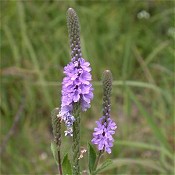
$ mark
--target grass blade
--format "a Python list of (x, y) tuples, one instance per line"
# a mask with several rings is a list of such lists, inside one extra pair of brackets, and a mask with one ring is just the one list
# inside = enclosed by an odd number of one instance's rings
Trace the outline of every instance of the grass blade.
[(108, 170), (112, 170), (112, 169), (126, 165), (134, 165), (134, 164), (142, 166), (146, 168), (149, 168), (157, 171), (161, 173), (166, 173), (166, 170), (163, 169), (160, 164), (156, 161), (155, 161), (148, 159), (146, 160), (140, 159), (123, 158), (119, 159), (121, 158), (117, 159), (115, 159), (111, 162), (113, 163), (98, 173), (103, 173)]
[(150, 116), (146, 110), (145, 110), (143, 106), (139, 101), (137, 98), (129, 88), (126, 90), (128, 90), (131, 98), (137, 106), (144, 118), (147, 120), (148, 124), (152, 130), (156, 137), (161, 143), (163, 146), (170, 150), (171, 150), (171, 149), (165, 137), (162, 132), (161, 128), (159, 128), (157, 124), (155, 122), (153, 116)]

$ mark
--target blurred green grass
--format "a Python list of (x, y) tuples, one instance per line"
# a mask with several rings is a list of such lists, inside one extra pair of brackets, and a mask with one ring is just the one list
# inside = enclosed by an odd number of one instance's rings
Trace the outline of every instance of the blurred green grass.
[[(91, 62), (95, 97), (92, 103), (92, 108), (82, 115), (82, 146), (86, 147), (87, 141), (91, 139), (91, 135), (97, 118), (101, 116), (102, 89), (100, 82), (102, 73), (105, 69), (109, 69), (113, 72), (114, 85), (112, 95), (112, 116), (118, 126), (115, 138), (116, 142), (113, 148), (113, 153), (109, 156), (115, 161), (103, 174), (173, 174), (174, 136), (174, 64), (175, 60), (174, 47), (175, 34), (174, 17), (175, 6), (174, 1), (163, 1), (159, 0), (149, 1), (124, 1), (117, 1), (28, 1), (1, 1), (1, 22), (0, 26), (1, 34), (1, 87), (1, 135), (0, 139), (2, 143), (13, 123), (16, 114), (21, 104), (21, 99), (25, 97), (24, 108), (21, 114), (19, 122), (7, 143), (1, 157), (1, 174), (51, 174), (56, 173), (57, 169), (50, 151), (50, 141), (52, 137), (50, 113), (52, 109), (60, 105), (61, 88), (60, 84), (63, 77), (62, 69), (70, 60), (70, 53), (66, 21), (66, 12), (69, 7), (73, 7), (77, 12), (80, 18), (81, 30), (81, 41), (84, 58)], [(70, 139), (64, 138), (62, 155), (69, 151)], [(150, 14), (150, 18), (139, 19), (138, 15), (143, 9)], [(81, 160), (83, 169), (87, 169), (86, 165), (87, 155)]]

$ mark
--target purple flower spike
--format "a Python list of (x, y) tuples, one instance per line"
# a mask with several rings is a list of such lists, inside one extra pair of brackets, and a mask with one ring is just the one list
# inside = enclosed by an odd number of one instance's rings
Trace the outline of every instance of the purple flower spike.
[(110, 154), (111, 152), (111, 148), (113, 145), (114, 140), (112, 136), (114, 134), (117, 127), (115, 123), (110, 117), (110, 97), (112, 86), (112, 75), (110, 71), (108, 70), (107, 69), (104, 73), (103, 82), (103, 89), (104, 93), (103, 100), (103, 117), (100, 118), (99, 121), (96, 122), (97, 127), (94, 128), (93, 137), (94, 138), (90, 141), (94, 144), (98, 145), (98, 150), (102, 150), (105, 151)]
[(78, 18), (75, 11), (71, 8), (69, 8), (68, 11), (67, 17), (70, 42), (71, 52), (71, 61), (68, 65), (64, 67), (64, 72), (65, 76), (62, 83), (62, 90), (61, 109), (60, 114), (68, 129), (65, 133), (65, 135), (68, 135), (72, 136), (72, 129), (73, 123), (76, 119), (72, 115), (73, 110), (75, 102), (79, 104), (82, 111), (86, 111), (90, 106), (90, 101), (91, 101), (93, 97), (93, 93), (92, 92), (93, 90), (91, 82), (90, 82), (92, 78), (91, 75), (90, 71), (91, 71), (90, 63), (86, 61), (82, 58), (80, 43), (80, 32)]
[(90, 107), (90, 101), (91, 101), (93, 97), (93, 93), (92, 92), (93, 90), (92, 85), (90, 82), (92, 78), (91, 77), (90, 70), (92, 69), (88, 66), (91, 65), (82, 58), (79, 58), (77, 61), (71, 62), (64, 68), (64, 72), (66, 76), (63, 80), (62, 85), (62, 96), (61, 115), (65, 116), (63, 115), (68, 112), (71, 113), (73, 108), (73, 104), (77, 102), (80, 102), (81, 108), (84, 112), (85, 111)]
[(93, 136), (92, 143), (98, 145), (98, 150), (104, 150), (108, 153), (110, 154), (111, 153), (111, 149), (110, 149), (113, 145), (114, 140), (112, 136), (115, 132), (115, 130), (117, 127), (115, 123), (112, 119), (108, 118), (107, 121), (104, 122), (105, 118), (104, 116), (100, 118), (99, 121), (96, 122), (97, 126), (94, 130)]
[(91, 69), (89, 66), (90, 64), (83, 59), (84, 58), (80, 58), (76, 61), (73, 61), (68, 64), (64, 69), (65, 77), (63, 80), (62, 85), (62, 101), (60, 114), (66, 125), (66, 126), (70, 128), (66, 131), (65, 135), (72, 136), (72, 135), (70, 127), (73, 126), (73, 123), (75, 120), (74, 116), (71, 115), (73, 110), (73, 104), (79, 102), (81, 107), (82, 111), (86, 111), (90, 106), (90, 101), (92, 100), (93, 96), (93, 90), (92, 85), (90, 82), (92, 78), (90, 73)]

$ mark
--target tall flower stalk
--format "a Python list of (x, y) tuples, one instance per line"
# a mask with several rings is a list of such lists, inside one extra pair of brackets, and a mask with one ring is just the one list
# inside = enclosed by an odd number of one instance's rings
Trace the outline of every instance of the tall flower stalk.
[(67, 129), (65, 132), (65, 136), (73, 136), (73, 144), (72, 148), (73, 154), (73, 159), (72, 164), (73, 170), (73, 174), (80, 174), (79, 160), (80, 152), (80, 111), (86, 111), (90, 106), (90, 102), (93, 97), (93, 90), (92, 85), (90, 82), (92, 78), (90, 72), (91, 70), (89, 62), (86, 62), (82, 56), (80, 44), (80, 29), (78, 17), (75, 11), (70, 7), (67, 12), (67, 23), (69, 35), (71, 52), (71, 61), (68, 65), (64, 67), (64, 72), (65, 76), (62, 83), (62, 93), (61, 106), (60, 115), (65, 123)]
[[(55, 160), (58, 165), (58, 170), (60, 175), (67, 174), (80, 175), (80, 160), (83, 156), (83, 153), (87, 151), (83, 148), (80, 152), (80, 142), (81, 138), (80, 135), (81, 115), (80, 117), (81, 111), (85, 111), (90, 107), (90, 103), (93, 97), (93, 90), (91, 82), (92, 79), (91, 74), (91, 70), (90, 63), (88, 62), (82, 57), (80, 39), (80, 29), (79, 20), (77, 15), (73, 8), (69, 8), (67, 12), (67, 23), (69, 35), (70, 44), (71, 52), (71, 60), (64, 68), (63, 72), (65, 75), (62, 82), (61, 100), (61, 104), (60, 111), (57, 107), (52, 113), (52, 121), (54, 140), (51, 144), (51, 149)], [(114, 134), (117, 127), (114, 121), (110, 117), (110, 98), (112, 87), (112, 75), (110, 71), (106, 70), (103, 74), (103, 116), (96, 122), (97, 126), (94, 130), (93, 136), (92, 143), (97, 145), (99, 152), (97, 157), (92, 145), (88, 143), (88, 162), (89, 172), (95, 175), (99, 171), (97, 168), (100, 158), (104, 152), (111, 153), (111, 148), (113, 145), (114, 140), (112, 136)], [(66, 129), (64, 132), (66, 136), (72, 137), (72, 161), (69, 160), (68, 154), (65, 155), (63, 161), (61, 161), (61, 126), (64, 122)], [(102, 164), (102, 168), (106, 166), (106, 164)]]
[(60, 152), (61, 146), (61, 117), (59, 115), (59, 108), (56, 108), (52, 111), (51, 116), (52, 120), (52, 124), (53, 132), (54, 142), (56, 146), (56, 155), (55, 155), (58, 162), (58, 170), (60, 174), (61, 175), (62, 175), (62, 171), (61, 158), (61, 150)]
[(112, 136), (115, 132), (115, 130), (117, 127), (115, 123), (110, 117), (110, 109), (111, 105), (110, 98), (112, 87), (112, 74), (110, 70), (106, 70), (103, 74), (103, 116), (97, 121), (96, 122), (97, 126), (94, 129), (92, 143), (98, 145), (98, 147), (99, 153), (94, 166), (94, 170), (95, 170), (97, 166), (101, 156), (104, 152), (107, 152), (109, 155), (111, 152), (111, 148), (113, 145), (114, 140)]

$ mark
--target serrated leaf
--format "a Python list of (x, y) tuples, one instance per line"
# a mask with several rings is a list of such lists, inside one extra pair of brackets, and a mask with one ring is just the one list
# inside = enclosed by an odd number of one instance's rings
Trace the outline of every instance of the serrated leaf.
[(96, 153), (94, 149), (90, 143), (88, 143), (88, 165), (90, 173), (92, 173), (92, 172), (94, 169), (94, 167), (96, 159)]
[(66, 175), (72, 175), (72, 170), (70, 161), (68, 157), (68, 155), (67, 153), (64, 157), (62, 164), (63, 170), (63, 174)]
[(52, 141), (51, 144), (51, 150), (55, 161), (58, 166), (58, 161), (57, 152), (57, 148), (55, 142)]
[(95, 175), (96, 174), (100, 172), (111, 164), (112, 164), (112, 160), (111, 159), (107, 159), (106, 161), (102, 163), (102, 165), (95, 171)]

